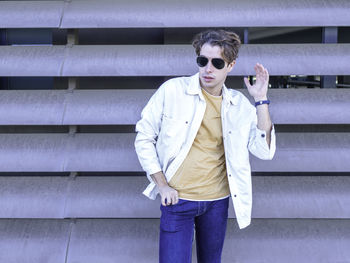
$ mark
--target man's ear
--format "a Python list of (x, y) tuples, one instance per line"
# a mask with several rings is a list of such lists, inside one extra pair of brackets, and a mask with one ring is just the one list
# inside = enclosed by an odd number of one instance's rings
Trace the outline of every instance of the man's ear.
[(228, 72), (230, 72), (233, 68), (236, 62), (234, 59), (232, 62), (228, 64)]

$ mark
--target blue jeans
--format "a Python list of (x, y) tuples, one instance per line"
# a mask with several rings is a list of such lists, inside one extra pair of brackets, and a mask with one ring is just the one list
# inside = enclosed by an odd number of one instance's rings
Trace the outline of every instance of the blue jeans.
[(201, 263), (220, 263), (222, 250), (224, 242), (227, 223), (228, 213), (229, 197), (224, 199), (213, 201), (192, 201), (180, 199), (178, 204), (166, 206), (160, 205), (161, 212), (160, 225), (159, 252), (159, 262), (162, 263), (190, 263), (192, 256), (192, 248), (194, 228), (195, 226), (197, 255), (197, 261)]

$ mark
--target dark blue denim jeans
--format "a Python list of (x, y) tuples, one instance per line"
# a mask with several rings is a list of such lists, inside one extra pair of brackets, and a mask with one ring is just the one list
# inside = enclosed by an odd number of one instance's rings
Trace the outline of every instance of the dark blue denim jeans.
[(201, 263), (217, 263), (221, 262), (221, 255), (224, 242), (228, 215), (229, 197), (224, 199), (213, 201), (192, 201), (180, 199), (178, 204), (166, 206), (160, 205), (161, 212), (160, 225), (159, 252), (159, 263), (186, 263), (191, 262), (192, 254), (193, 233), (195, 227), (196, 239), (197, 261)]

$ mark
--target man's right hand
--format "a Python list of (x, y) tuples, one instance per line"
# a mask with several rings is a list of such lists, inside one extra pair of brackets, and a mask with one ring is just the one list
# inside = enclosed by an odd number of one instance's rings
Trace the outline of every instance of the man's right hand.
[(178, 193), (176, 190), (169, 186), (162, 171), (160, 171), (156, 173), (151, 175), (152, 179), (154, 180), (158, 187), (160, 195), (161, 195), (161, 202), (163, 206), (174, 204), (178, 203)]
[(172, 188), (168, 185), (164, 185), (159, 187), (158, 187), (160, 195), (161, 195), (161, 202), (163, 206), (173, 204), (173, 205), (178, 203), (178, 192), (174, 189)]

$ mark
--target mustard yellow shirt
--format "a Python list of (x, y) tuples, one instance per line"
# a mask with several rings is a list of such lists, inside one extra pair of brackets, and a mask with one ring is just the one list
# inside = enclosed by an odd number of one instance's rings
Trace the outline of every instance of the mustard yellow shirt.
[(179, 194), (179, 198), (191, 200), (214, 200), (223, 198), (229, 196), (230, 192), (226, 172), (225, 157), (222, 133), (221, 116), (221, 110), (222, 96), (214, 96), (202, 89), (202, 92), (206, 101), (206, 110), (200, 127), (190, 150), (184, 161), (169, 182), (169, 186), (177, 190)]

